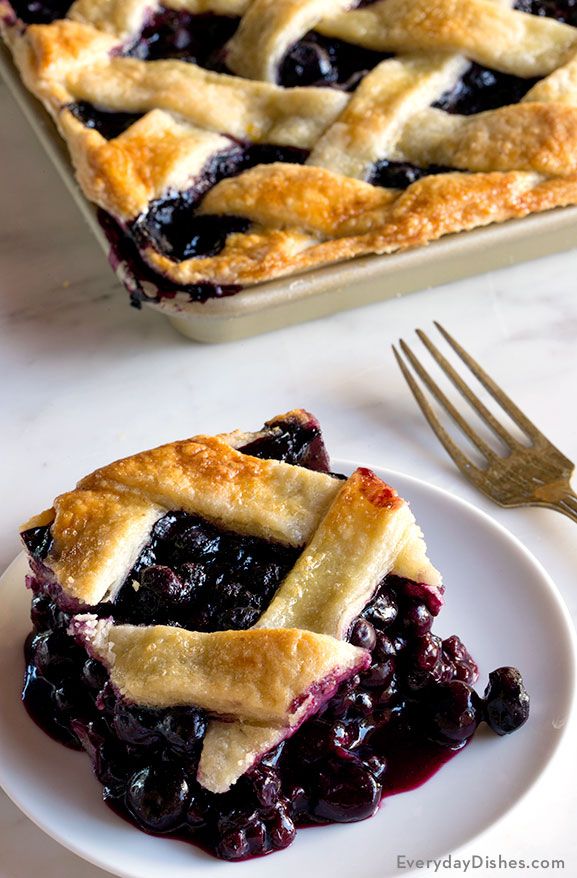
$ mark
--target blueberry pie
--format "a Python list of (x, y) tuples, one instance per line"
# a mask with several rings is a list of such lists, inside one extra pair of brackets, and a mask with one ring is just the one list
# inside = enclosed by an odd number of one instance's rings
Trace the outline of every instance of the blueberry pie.
[(136, 304), (184, 293), (189, 302), (233, 294), (242, 287), (367, 254), (387, 254), (428, 243), (441, 236), (577, 202), (577, 6), (570, 0), (358, 0), (107, 0), (0, 0), (0, 27), (27, 86), (49, 110), (68, 145), (81, 187), (96, 206), (111, 245), (111, 258)]
[(467, 743), (483, 719), (499, 734), (512, 733), (528, 718), (529, 698), (516, 668), (494, 670), (484, 699), (473, 691), (478, 667), (457, 636), (442, 640), (430, 631), (443, 602), (442, 579), (427, 557), (425, 543), (407, 503), (368, 469), (359, 468), (348, 478), (332, 473), (317, 420), (299, 409), (269, 421), (260, 432), (194, 437), (120, 460), (91, 474), (23, 527), (22, 538), (30, 557), (33, 629), (25, 644), (27, 668), (22, 698), (31, 717), (51, 736), (90, 755), (107, 804), (146, 832), (177, 834), (231, 861), (259, 855), (289, 846), (299, 824), (358, 821), (374, 814), (382, 797), (420, 784)]

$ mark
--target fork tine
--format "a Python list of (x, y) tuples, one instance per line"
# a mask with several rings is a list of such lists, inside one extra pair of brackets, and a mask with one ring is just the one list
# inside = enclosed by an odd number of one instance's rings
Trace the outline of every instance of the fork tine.
[(422, 412), (439, 440), (458, 467), (464, 474), (470, 476), (481, 472), (478, 469), (458, 447), (443, 427), (398, 351), (393, 344), (392, 349), (400, 369)]
[(577, 498), (576, 498), (570, 494), (566, 494), (562, 499), (561, 502), (574, 513), (577, 513)]
[(577, 507), (573, 504), (566, 498), (562, 499), (564, 500), (559, 501), (558, 510), (562, 512), (575, 522), (577, 522)]
[(516, 405), (482, 368), (444, 328), (439, 322), (434, 321), (435, 326), (479, 381), (517, 425), (533, 440), (541, 439), (550, 444), (546, 438)]
[(414, 369), (436, 399), (445, 409), (453, 420), (461, 430), (488, 460), (491, 461), (495, 459), (495, 453), (471, 427), (456, 408), (448, 399), (439, 387), (428, 374), (412, 351), (404, 341), (400, 339), (400, 345), (403, 352), (408, 359)]
[(422, 330), (417, 329), (416, 333), (429, 352), (454, 385), (471, 406), (511, 450), (517, 443), (507, 430), (499, 422), (467, 385), (449, 362)]

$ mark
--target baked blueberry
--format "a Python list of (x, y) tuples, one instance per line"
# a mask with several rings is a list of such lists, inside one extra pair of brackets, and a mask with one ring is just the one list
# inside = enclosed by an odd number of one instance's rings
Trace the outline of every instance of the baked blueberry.
[(486, 719), (493, 731), (500, 735), (509, 734), (522, 726), (529, 719), (530, 700), (521, 675), (517, 668), (507, 667), (501, 667), (490, 673), (488, 686), (485, 691), (485, 711)]
[(126, 806), (135, 819), (143, 828), (156, 832), (166, 832), (178, 828), (184, 820), (189, 799), (189, 789), (187, 781), (182, 770), (174, 769), (168, 765), (157, 765), (140, 769), (130, 778), (126, 792)]
[(439, 686), (435, 689), (428, 692), (422, 706), (426, 733), (431, 740), (451, 746), (460, 746), (472, 737), (482, 717), (482, 701), (471, 687), (459, 680), (454, 680), (447, 684)]
[(312, 813), (318, 818), (335, 822), (351, 822), (361, 820), (373, 815), (380, 800), (381, 789), (373, 773), (361, 765), (351, 761), (340, 761), (327, 764), (321, 769), (315, 787), (315, 802)]

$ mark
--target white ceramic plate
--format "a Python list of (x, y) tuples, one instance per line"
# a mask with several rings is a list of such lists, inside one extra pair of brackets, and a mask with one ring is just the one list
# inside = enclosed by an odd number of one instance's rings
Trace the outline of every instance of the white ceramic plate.
[[(426, 536), (431, 559), (444, 573), (447, 601), (434, 630), (444, 636), (458, 632), (478, 660), (481, 672), (480, 689), (484, 688), (489, 670), (507, 663), (521, 668), (532, 699), (530, 722), (516, 734), (503, 739), (481, 730), (470, 746), (421, 788), (387, 799), (375, 818), (358, 824), (302, 830), (291, 848), (268, 857), (237, 864), (220, 862), (187, 843), (147, 836), (113, 814), (100, 800), (100, 786), (92, 775), (88, 758), (54, 743), (29, 720), (19, 700), (23, 664), (22, 643), (28, 630), (29, 596), (23, 586), (25, 559), (18, 557), (1, 579), (3, 616), (0, 625), (0, 783), (15, 803), (44, 831), (83, 858), (126, 878), (153, 878), (170, 873), (171, 878), (222, 875), (286, 878), (296, 875), (330, 874), (334, 878), (362, 874), (364, 878), (381, 878), (398, 873), (395, 857), (434, 858), (454, 850), (493, 824), (516, 804), (547, 766), (559, 744), (571, 711), (575, 679), (575, 653), (572, 628), (565, 606), (546, 572), (517, 540), (485, 514), (449, 494), (405, 475), (375, 470), (409, 500)], [(335, 468), (349, 473), (354, 467), (338, 461)]]

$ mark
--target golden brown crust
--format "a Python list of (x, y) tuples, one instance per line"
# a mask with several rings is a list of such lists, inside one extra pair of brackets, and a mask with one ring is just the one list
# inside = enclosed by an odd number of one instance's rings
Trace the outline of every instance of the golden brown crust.
[[(558, 105), (550, 103), (526, 102), (471, 116), (461, 117), (448, 115), (439, 110), (429, 110), (414, 117), (407, 125), (398, 147), (416, 163), (426, 165), (437, 163), (473, 171), (530, 171), (549, 176), (571, 176), (577, 173), (577, 106)], [(435, 132), (425, 144), (419, 135), (419, 125)], [(428, 122), (425, 116), (436, 116)]]
[[(418, 579), (438, 586), (441, 577), (426, 559), (425, 547), (407, 504), (369, 471), (359, 470), (342, 486), (341, 482), (326, 474), (272, 460), (264, 460), (239, 452), (235, 448), (263, 435), (234, 432), (213, 437), (200, 436), (172, 443), (114, 462), (83, 478), (74, 490), (57, 497), (52, 508), (29, 520), (20, 530), (51, 524), (53, 546), (45, 562), (69, 597), (89, 606), (114, 597), (151, 533), (152, 525), (169, 510), (181, 510), (200, 516), (225, 529), (297, 547), (308, 545), (259, 625), (288, 625), (285, 595), (308, 590), (312, 568), (325, 602), (321, 607), (313, 593), (308, 611), (301, 603), (298, 626), (342, 637), (352, 615), (367, 601), (377, 582), (394, 567), (395, 558), (407, 547)], [(310, 414), (297, 409), (268, 422), (268, 426), (289, 419), (310, 424)], [(361, 590), (357, 595), (353, 588), (361, 582)]]
[(53, 546), (46, 564), (52, 571), (67, 596), (88, 606), (107, 599), (113, 599), (149, 538), (154, 523), (164, 514), (165, 510), (145, 498), (112, 490), (83, 490), (78, 488), (57, 498), (54, 503), (54, 520), (52, 524)]
[(221, 438), (199, 436), (192, 439), (176, 442), (126, 458), (94, 472), (79, 483), (79, 489), (115, 490), (122, 494), (131, 493), (167, 509), (179, 509), (202, 517), (227, 529), (277, 541), (286, 545), (299, 546), (306, 542), (339, 489), (339, 483), (327, 475), (273, 460), (262, 460), (239, 452)]
[[(442, 236), (577, 202), (577, 29), (547, 18), (524, 14), (492, 0), (381, 0), (361, 9), (322, 0), (167, 0), (170, 8), (245, 16), (228, 47), (228, 63), (237, 76), (223, 75), (175, 60), (146, 62), (112, 53), (119, 43), (137, 33), (151, 7), (148, 0), (76, 0), (66, 20), (22, 29), (5, 21), (2, 28), (28, 87), (46, 104), (68, 143), (81, 186), (89, 198), (124, 222), (133, 219), (167, 191), (186, 189), (216, 157), (231, 148), (231, 138), (303, 147), (311, 151), (307, 165), (259, 166), (214, 186), (202, 203), (202, 213), (228, 213), (248, 218), (253, 223), (246, 234), (231, 234), (219, 255), (174, 261), (152, 247), (142, 253), (152, 268), (178, 284), (212, 283), (248, 285), (362, 255), (391, 253), (423, 245)], [(352, 95), (330, 88), (283, 89), (274, 84), (279, 61), (289, 45), (309, 29), (396, 56), (377, 65)], [(520, 103), (471, 116), (452, 115), (430, 107), (462, 74), (471, 60), (519, 77), (543, 76)], [(465, 172), (421, 180), (402, 193), (364, 182), (373, 164), (380, 159), (454, 167)], [(111, 110), (146, 114), (122, 134), (109, 141), (80, 123), (64, 105), (84, 100)]]
[[(577, 203), (577, 176), (548, 178), (525, 172), (482, 174), (442, 174), (424, 178), (393, 198), (381, 211), (347, 215), (349, 204), (340, 194), (346, 189), (340, 183), (347, 178), (335, 179), (331, 207), (343, 229), (348, 225), (362, 229), (361, 233), (320, 241), (301, 232), (271, 228), (249, 235), (230, 235), (221, 254), (211, 258), (200, 258), (176, 263), (156, 252), (148, 251), (147, 258), (153, 266), (179, 283), (193, 283), (209, 277), (222, 284), (238, 282), (249, 284), (362, 255), (392, 253), (424, 245), (445, 235), (526, 216), (532, 213)], [(325, 185), (316, 186), (314, 177), (321, 169), (290, 167), (285, 174), (275, 176), (275, 166), (261, 166), (246, 172), (234, 182), (245, 187), (251, 213), (268, 214), (270, 223), (283, 223), (280, 214), (275, 215), (274, 205), (281, 202), (283, 189), (290, 200), (290, 210), (310, 226), (323, 223), (326, 218), (315, 210), (319, 189), (322, 193)], [(209, 195), (215, 204), (220, 195), (220, 188), (230, 183), (225, 179)], [(275, 193), (269, 204), (258, 199), (258, 193)], [(309, 202), (313, 209), (307, 212)]]
[(68, 111), (63, 111), (59, 118), (60, 127), (67, 140), (79, 183), (85, 192), (90, 192), (92, 200), (115, 216), (131, 218), (147, 210), (149, 202), (161, 197), (168, 189), (184, 189), (191, 179), (201, 172), (214, 155), (231, 149), (232, 141), (212, 132), (207, 132), (177, 120), (163, 110), (153, 110), (135, 123), (125, 132), (111, 141), (105, 140), (97, 131), (88, 129)]
[[(47, 25), (29, 27), (24, 34), (13, 34), (10, 43), (26, 84), (50, 110), (68, 143), (83, 190), (92, 201), (123, 219), (132, 219), (146, 207), (146, 194), (156, 198), (169, 187), (187, 188), (211, 157), (231, 148), (232, 142), (221, 136), (311, 148), (327, 126), (333, 122), (348, 100), (342, 92), (317, 88), (284, 89), (271, 83), (244, 80), (233, 76), (217, 74), (191, 64), (171, 60), (150, 62), (111, 54), (118, 41), (113, 37), (78, 21), (63, 20)], [(76, 121), (65, 105), (80, 100), (115, 111), (148, 114), (125, 133), (111, 141)], [(179, 158), (188, 159), (188, 175), (183, 171), (178, 179), (167, 178), (166, 167), (173, 161), (176, 144)], [(141, 193), (143, 174), (147, 185)]]
[(523, 13), (513, 9), (507, 4), (490, 0), (383, 0), (365, 8), (337, 14), (318, 23), (319, 32), (376, 50), (403, 53), (417, 52), (422, 53), (439, 52), (458, 53), (493, 69), (521, 76), (547, 75), (567, 60), (576, 47), (577, 34), (574, 28), (550, 19)]
[[(395, 491), (366, 469), (359, 469), (346, 481), (303, 552), (281, 585), (268, 608), (256, 623), (256, 627), (296, 627), (344, 638), (352, 621), (368, 603), (378, 585), (387, 574), (394, 570), (397, 557), (409, 542), (413, 548), (415, 533), (415, 520), (408, 506)], [(432, 585), (441, 581), (438, 572), (430, 565), (423, 579)]]
[(52, 506), (51, 508), (43, 511), (33, 516), (20, 526), (20, 533), (30, 529), (51, 525), (54, 520), (55, 512), (54, 508)]
[(91, 25), (100, 30), (113, 35), (118, 38), (127, 39), (132, 34), (140, 30), (147, 16), (160, 5), (153, 0), (148, 0), (144, 5), (141, 0), (95, 0), (75, 0), (68, 14), (72, 20)]
[(72, 627), (76, 635), (107, 668), (114, 687), (127, 701), (152, 708), (193, 705), (224, 717), (243, 719), (257, 725), (282, 728), (294, 727), (329, 697), (340, 681), (368, 665), (370, 658), (366, 651), (335, 638), (292, 628), (220, 631), (212, 633), (197, 632), (168, 626), (137, 627), (130, 625), (116, 625), (89, 615), (74, 617)]

